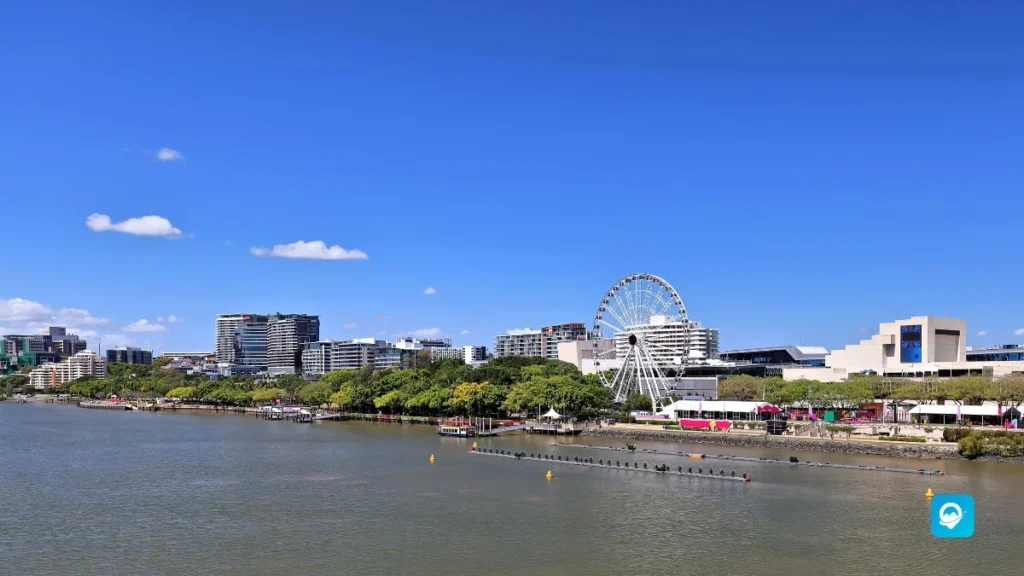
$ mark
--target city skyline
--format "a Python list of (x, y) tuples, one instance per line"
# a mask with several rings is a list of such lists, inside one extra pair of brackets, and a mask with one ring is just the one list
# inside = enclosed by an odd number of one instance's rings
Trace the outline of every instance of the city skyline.
[(1019, 245), (1020, 171), (1014, 135), (1020, 132), (1017, 23), (1022, 9), (953, 4), (929, 12), (910, 5), (863, 11), (817, 3), (794, 6), (664, 3), (632, 8), (626, 18), (614, 5), (493, 6), (484, 11), (446, 2), (405, 7), (319, 3), (283, 8), (256, 1), (242, 19), (226, 7), (177, 3), (132, 6), (100, 18), (85, 4), (12, 6), (4, 38), (18, 49), (1, 100), (10, 113), (0, 145), (4, 221), (0, 235), (12, 264), (0, 287), (0, 329), (7, 333), (61, 325), (104, 347), (137, 346), (155, 350), (212, 348), (211, 320), (221, 312), (244, 309), (318, 314), (324, 338), (449, 335), (457, 344), (488, 344), (507, 329), (592, 321), (602, 294), (619, 278), (638, 271), (656, 274), (673, 283), (692, 317), (721, 331), (721, 350), (791, 344), (836, 347), (855, 342), (880, 322), (924, 314), (967, 319), (972, 345), (1024, 342), (1024, 316), (1001, 304), (1024, 280), (1021, 267), (978, 268), (995, 251)]

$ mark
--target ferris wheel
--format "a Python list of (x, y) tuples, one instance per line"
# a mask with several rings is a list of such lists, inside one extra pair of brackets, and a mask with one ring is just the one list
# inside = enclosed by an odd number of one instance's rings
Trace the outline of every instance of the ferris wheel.
[(628, 275), (612, 285), (603, 298), (596, 312), (592, 330), (594, 367), (602, 383), (613, 391), (615, 403), (623, 402), (630, 393), (638, 392), (652, 399), (652, 407), (668, 395), (669, 384), (686, 363), (689, 352), (689, 334), (690, 324), (681, 298), (670, 284), (658, 276), (641, 273)]

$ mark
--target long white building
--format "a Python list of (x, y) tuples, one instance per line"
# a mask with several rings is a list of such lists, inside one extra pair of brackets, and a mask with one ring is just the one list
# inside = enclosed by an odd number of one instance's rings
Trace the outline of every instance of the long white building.
[(983, 355), (968, 356), (966, 341), (966, 320), (931, 316), (915, 316), (910, 318), (881, 324), (877, 333), (868, 338), (829, 353), (824, 359), (824, 367), (808, 368), (783, 368), (783, 377), (788, 380), (806, 378), (824, 381), (840, 381), (853, 374), (870, 373), (896, 377), (952, 377), (966, 375), (1000, 376), (1015, 372), (1024, 372), (1024, 360), (991, 360)]

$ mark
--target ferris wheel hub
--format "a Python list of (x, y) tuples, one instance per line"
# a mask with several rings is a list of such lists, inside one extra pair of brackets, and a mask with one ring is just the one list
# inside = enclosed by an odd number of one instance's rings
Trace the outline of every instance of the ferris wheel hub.
[(629, 334), (628, 339), (628, 341), (631, 346), (635, 346), (638, 340), (636, 335), (634, 334)]

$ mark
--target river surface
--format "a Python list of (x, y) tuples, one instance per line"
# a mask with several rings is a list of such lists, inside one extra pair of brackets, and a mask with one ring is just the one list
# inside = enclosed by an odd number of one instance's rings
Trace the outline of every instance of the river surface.
[[(440, 438), (428, 427), (378, 424), (269, 422), (242, 416), (98, 411), (62, 405), (0, 403), (0, 573), (13, 575), (258, 574), (590, 575), (651, 574), (747, 575), (1024, 574), (1024, 465), (904, 460), (870, 456), (798, 453), (801, 458), (902, 467), (918, 464), (947, 470), (944, 477), (711, 461), (698, 464), (753, 474), (750, 484), (521, 461), (468, 454), (466, 440)], [(929, 486), (937, 492), (973, 493), (977, 507), (976, 532), (970, 540), (939, 540), (930, 535), (928, 504), (923, 495)], [(551, 437), (518, 435), (478, 441), (483, 446), (583, 456), (626, 458), (622, 453), (550, 447)], [(640, 447), (787, 458), (794, 452), (639, 442)], [(694, 465), (680, 458), (637, 455), (641, 462)], [(594, 438), (574, 441), (623, 445), (614, 439)]]

